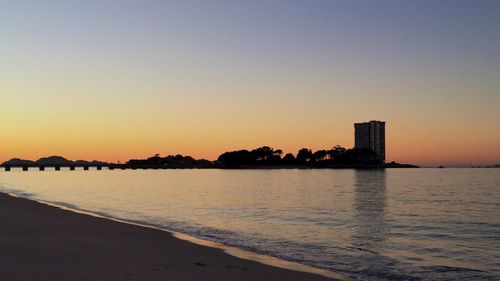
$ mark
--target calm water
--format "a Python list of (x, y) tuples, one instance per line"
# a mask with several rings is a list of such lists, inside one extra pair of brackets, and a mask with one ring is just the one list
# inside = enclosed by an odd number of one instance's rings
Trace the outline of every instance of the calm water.
[(369, 170), (163, 170), (137, 171), (28, 171), (0, 172), (0, 190), (127, 220), (137, 221), (189, 234), (198, 237), (301, 263), (344, 273), (362, 280), (500, 280), (500, 169), (392, 169), (387, 171)]

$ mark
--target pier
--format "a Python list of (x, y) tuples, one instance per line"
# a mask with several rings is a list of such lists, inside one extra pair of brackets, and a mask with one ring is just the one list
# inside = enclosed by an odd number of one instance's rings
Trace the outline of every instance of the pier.
[(141, 165), (119, 164), (114, 164), (92, 165), (79, 165), (75, 164), (71, 165), (42, 165), (34, 164), (32, 165), (0, 165), (0, 171), (4, 170), (4, 171), (8, 172), (14, 169), (19, 169), (23, 171), (45, 171), (49, 169), (52, 169), (56, 171), (67, 170), (71, 171), (82, 170), (86, 171), (93, 170), (99, 170), (97, 171), (106, 170), (144, 170), (154, 169), (152, 170), (175, 168), (164, 165)]

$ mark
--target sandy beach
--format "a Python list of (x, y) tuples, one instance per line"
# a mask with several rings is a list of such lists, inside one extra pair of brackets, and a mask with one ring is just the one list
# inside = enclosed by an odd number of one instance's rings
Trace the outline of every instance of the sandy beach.
[(0, 193), (0, 280), (72, 281), (146, 280), (290, 280), (335, 280), (321, 275), (284, 269), (232, 256), (219, 249), (195, 244), (176, 238), (170, 233), (163, 231), (81, 214)]

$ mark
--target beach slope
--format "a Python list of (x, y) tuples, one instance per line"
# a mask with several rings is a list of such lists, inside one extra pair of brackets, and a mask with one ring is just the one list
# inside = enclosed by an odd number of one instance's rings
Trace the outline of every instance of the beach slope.
[(71, 281), (154, 280), (267, 280), (271, 281), (284, 280), (333, 280), (323, 276), (279, 268), (232, 256), (219, 249), (198, 245), (176, 238), (169, 232), (119, 222), (72, 212), (25, 199), (13, 197), (0, 192), (0, 280), (9, 281), (19, 280), (48, 281)]

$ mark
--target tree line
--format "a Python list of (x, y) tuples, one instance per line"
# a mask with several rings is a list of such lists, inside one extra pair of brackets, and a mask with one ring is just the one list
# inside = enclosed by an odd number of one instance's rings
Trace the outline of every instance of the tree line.
[(125, 164), (132, 166), (148, 166), (155, 167), (159, 166), (173, 168), (250, 168), (283, 167), (334, 167), (379, 166), (383, 164), (377, 154), (369, 149), (347, 149), (339, 145), (337, 145), (330, 149), (323, 149), (315, 151), (308, 148), (301, 148), (296, 154), (288, 153), (284, 154), (282, 149), (275, 149), (269, 146), (264, 146), (251, 150), (245, 149), (225, 152), (220, 155), (216, 161), (210, 161), (203, 159), (195, 159), (191, 156), (173, 155), (162, 157), (158, 154), (146, 159), (131, 159)]
[(262, 166), (301, 166), (322, 167), (348, 165), (381, 165), (382, 163), (380, 159), (376, 153), (369, 149), (347, 149), (339, 145), (337, 145), (330, 149), (322, 149), (313, 152), (310, 148), (303, 148), (298, 150), (297, 154), (288, 153), (284, 155), (282, 149), (274, 149), (268, 146), (264, 146), (251, 150), (239, 150), (227, 152), (220, 155), (216, 161), (216, 165), (229, 168), (255, 167)]
[(212, 161), (207, 160), (203, 159), (195, 159), (190, 156), (184, 156), (179, 154), (175, 155), (169, 155), (165, 157), (162, 157), (158, 154), (153, 156), (146, 159), (131, 159), (125, 164), (133, 166), (164, 166), (172, 168), (211, 168), (214, 166)]

